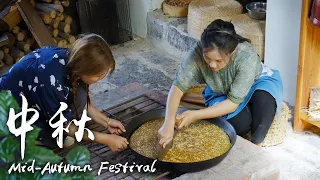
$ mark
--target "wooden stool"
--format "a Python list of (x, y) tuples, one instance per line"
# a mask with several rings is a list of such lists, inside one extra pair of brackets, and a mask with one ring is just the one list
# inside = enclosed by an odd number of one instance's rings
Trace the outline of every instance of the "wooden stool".
[[(274, 146), (280, 144), (284, 141), (286, 137), (287, 125), (288, 119), (292, 118), (291, 117), (291, 113), (286, 103), (282, 102), (280, 121), (278, 121), (278, 115), (276, 114), (274, 119), (263, 142), (262, 142), (261, 146), (264, 147)], [(205, 108), (203, 99), (202, 95), (202, 91), (203, 91), (206, 85), (196, 85), (189, 88), (189, 89), (184, 95), (181, 100), (181, 105), (185, 107), (197, 109)], [(250, 141), (251, 141), (251, 131), (245, 138)]]
[(217, 19), (221, 19), (227, 21), (231, 21), (231, 20), (233, 16), (241, 14), (243, 9), (242, 5), (239, 2), (231, 0), (193, 0), (189, 5), (188, 12), (188, 16), (187, 29), (189, 34), (195, 38), (199, 40), (205, 28), (213, 21)]

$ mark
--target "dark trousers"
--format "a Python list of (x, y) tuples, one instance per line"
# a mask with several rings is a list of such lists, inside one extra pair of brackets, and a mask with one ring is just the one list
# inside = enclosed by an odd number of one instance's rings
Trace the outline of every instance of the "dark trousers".
[(251, 141), (256, 144), (262, 143), (274, 119), (277, 107), (275, 99), (267, 91), (260, 90), (255, 91), (246, 107), (236, 116), (228, 120), (228, 121), (235, 129), (238, 135), (244, 137), (251, 129)]

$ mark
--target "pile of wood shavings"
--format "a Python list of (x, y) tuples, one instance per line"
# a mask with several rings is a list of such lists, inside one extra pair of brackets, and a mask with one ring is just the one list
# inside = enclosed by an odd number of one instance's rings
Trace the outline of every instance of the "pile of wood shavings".
[(188, 6), (192, 0), (167, 0), (165, 1), (168, 5), (181, 7)]
[[(173, 140), (173, 146), (168, 152), (163, 161), (169, 162), (182, 163), (198, 162), (214, 158), (223, 154), (230, 149), (230, 141), (228, 136), (218, 127), (209, 122), (205, 121), (199, 121), (192, 124), (187, 128), (179, 130), (179, 131)], [(152, 159), (156, 159), (158, 150), (157, 149), (157, 145), (158, 141), (157, 136), (157, 132), (163, 123), (164, 119), (157, 119), (146, 123), (139, 127), (133, 134), (130, 139), (130, 145), (132, 149), (141, 154)]]

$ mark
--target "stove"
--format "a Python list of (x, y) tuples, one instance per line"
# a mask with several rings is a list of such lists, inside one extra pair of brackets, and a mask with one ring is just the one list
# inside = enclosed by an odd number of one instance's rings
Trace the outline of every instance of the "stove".
[[(163, 180), (176, 178), (182, 174), (177, 174), (163, 171), (158, 169), (153, 173), (147, 173), (134, 171), (133, 173), (129, 172), (123, 173), (124, 172), (117, 173), (119, 174), (112, 173), (106, 170), (102, 170), (100, 175), (97, 177), (101, 162), (108, 162), (111, 164), (115, 164), (119, 163), (124, 164), (128, 161), (128, 165), (132, 165), (133, 161), (137, 164), (143, 164), (142, 160), (134, 155), (133, 151), (129, 148), (121, 152), (112, 152), (107, 146), (91, 142), (82, 142), (77, 145), (82, 145), (86, 147), (89, 151), (91, 156), (90, 164), (92, 169), (93, 169), (92, 173), (96, 176), (96, 179), (120, 180), (121, 179), (127, 180), (144, 179), (159, 179)], [(102, 112), (107, 115), (107, 116), (118, 120), (122, 122), (125, 126), (135, 117), (152, 110), (166, 107), (155, 100), (154, 100), (146, 95), (142, 95), (107, 109)], [(87, 124), (88, 128), (95, 131), (107, 133), (106, 129), (100, 125), (94, 122), (88, 122)], [(64, 157), (71, 148), (68, 149), (62, 149), (57, 152), (60, 156)]]

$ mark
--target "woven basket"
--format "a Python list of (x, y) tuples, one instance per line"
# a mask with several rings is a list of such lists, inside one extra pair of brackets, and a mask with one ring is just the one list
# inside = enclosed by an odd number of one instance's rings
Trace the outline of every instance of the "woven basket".
[(188, 15), (187, 29), (189, 34), (195, 38), (199, 40), (205, 28), (213, 21), (217, 19), (221, 19), (227, 21), (231, 21), (233, 16), (238, 15), (242, 13), (243, 8), (239, 2), (232, 0), (194, 0), (189, 4)]
[(273, 146), (280, 144), (285, 140), (286, 136), (287, 127), (288, 121), (291, 117), (291, 113), (287, 104), (283, 102), (282, 105), (281, 110), (280, 121), (278, 121), (278, 115), (276, 114), (272, 124), (271, 125), (265, 138), (261, 145), (262, 147), (266, 147)]
[(233, 18), (231, 22), (232, 22), (234, 26), (237, 33), (238, 34), (246, 38), (250, 39), (252, 44), (256, 50), (262, 61), (264, 59), (265, 39), (265, 21), (259, 21), (251, 18), (246, 14), (242, 14), (234, 17)]

